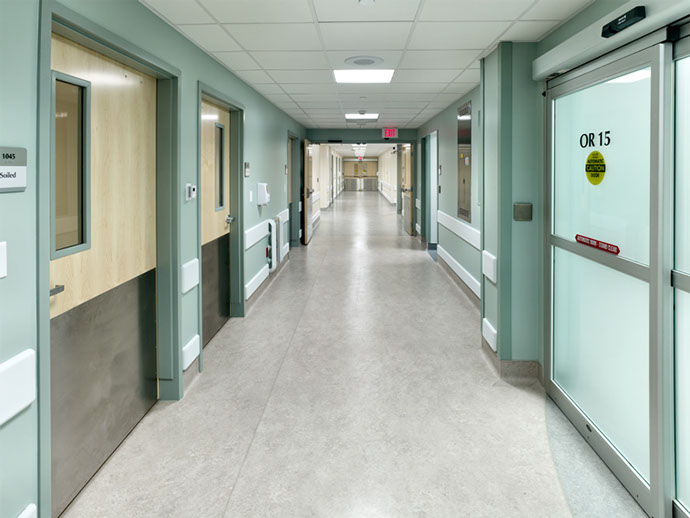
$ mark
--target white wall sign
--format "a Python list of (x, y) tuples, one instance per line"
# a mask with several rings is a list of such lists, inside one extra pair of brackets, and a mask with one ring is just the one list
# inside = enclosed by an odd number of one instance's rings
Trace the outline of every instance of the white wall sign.
[(0, 193), (7, 192), (20, 192), (25, 190), (27, 185), (27, 152), (25, 148), (0, 147)]

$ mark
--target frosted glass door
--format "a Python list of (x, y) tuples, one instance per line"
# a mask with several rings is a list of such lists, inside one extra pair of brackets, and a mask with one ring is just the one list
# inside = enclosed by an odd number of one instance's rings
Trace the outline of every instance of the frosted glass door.
[[(687, 278), (690, 274), (690, 176), (690, 57), (676, 63), (676, 110), (676, 242), (675, 267), (679, 275)], [(690, 294), (679, 287), (676, 291), (676, 331), (675, 335), (676, 385), (676, 454), (677, 476), (677, 499), (690, 509)]]
[(650, 262), (651, 110), (651, 67), (642, 65), (617, 74), (607, 74), (604, 69), (581, 87), (562, 87), (562, 94), (553, 93), (552, 195), (552, 339), (551, 362), (553, 383), (569, 398), (570, 403), (594, 425), (606, 443), (642, 479), (650, 481), (650, 364), (650, 287), (647, 276), (638, 273), (647, 269)]

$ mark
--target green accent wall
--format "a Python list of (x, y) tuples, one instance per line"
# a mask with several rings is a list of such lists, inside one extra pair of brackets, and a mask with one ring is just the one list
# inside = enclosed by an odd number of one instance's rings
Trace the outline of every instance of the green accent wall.
[[(438, 200), (438, 209), (453, 218), (480, 231), (482, 212), (481, 204), (482, 194), (483, 150), (482, 101), (481, 88), (477, 87), (453, 103), (418, 129), (418, 146), (422, 144), (421, 138), (434, 131), (438, 131), (438, 158), (442, 171), (439, 182), (441, 189)], [(471, 222), (469, 223), (457, 217), (458, 189), (458, 162), (457, 139), (458, 127), (457, 110), (468, 102), (472, 102), (472, 140), (471, 177), (472, 187)], [(481, 283), (481, 252), (459, 236), (439, 223), (438, 245), (442, 247)], [(428, 222), (429, 196), (434, 194), (429, 192), (429, 176), (423, 179), (425, 183), (425, 236), (429, 233)], [(417, 154), (418, 168), (421, 172), (422, 153)]]
[[(4, 41), (0, 48), (0, 60), (3, 70), (3, 79), (0, 83), (0, 146), (27, 148), (27, 188), (24, 192), (0, 193), (0, 241), (7, 241), (8, 276), (0, 281), (0, 364), (27, 349), (37, 349), (36, 264), (37, 251), (36, 246), (36, 151), (37, 143), (36, 120), (39, 0), (1, 0), (0, 5), (0, 32)], [(38, 406), (36, 402), (0, 427), (0, 517), (17, 517), (29, 504), (38, 502)]]
[[(180, 84), (180, 130), (181, 136), (180, 159), (181, 183), (197, 184), (197, 84), (199, 80), (222, 93), (244, 109), (243, 147), (243, 160), (251, 164), (251, 176), (244, 179), (244, 230), (250, 228), (262, 221), (274, 218), (288, 206), (283, 190), (287, 178), (284, 174), (287, 152), (287, 135), (289, 130), (301, 139), (305, 136), (305, 129), (286, 114), (155, 15), (136, 0), (120, 0), (108, 2), (94, 2), (90, 0), (61, 0), (62, 4), (153, 55), (176, 66), (181, 71)], [(198, 234), (197, 199), (190, 202), (184, 201), (184, 193), (180, 188), (179, 195), (181, 265), (198, 256)], [(181, 297), (181, 347), (200, 330), (198, 306), (199, 296), (197, 287)], [(245, 285), (267, 263), (264, 248), (263, 253), (250, 249), (245, 252), (244, 263)], [(272, 194), (270, 203), (262, 208), (256, 204), (256, 185), (259, 181), (268, 183)], [(254, 202), (248, 202), (250, 191)]]

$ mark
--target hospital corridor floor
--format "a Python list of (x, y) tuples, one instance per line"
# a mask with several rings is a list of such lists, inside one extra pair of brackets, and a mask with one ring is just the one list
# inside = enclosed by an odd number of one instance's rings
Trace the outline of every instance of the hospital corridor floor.
[(203, 350), (203, 372), (190, 383), (181, 402), (159, 401), (65, 511), (65, 517), (315, 517), (338, 518), (451, 517), (643, 517), (643, 512), (535, 381), (511, 384), (499, 378), (482, 348), (479, 310), (419, 242), (402, 231), (397, 209), (377, 192), (343, 192), (322, 215), (310, 245), (291, 249), (288, 262), (253, 304), (245, 318), (231, 319)]

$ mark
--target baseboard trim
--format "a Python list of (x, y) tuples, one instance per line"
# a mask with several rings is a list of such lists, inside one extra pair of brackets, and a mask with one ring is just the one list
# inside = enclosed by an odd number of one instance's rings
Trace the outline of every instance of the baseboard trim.
[(481, 305), (480, 299), (475, 290), (466, 283), (444, 259), (440, 252), (438, 258), (438, 263), (453, 281), (470, 300), (477, 309), (480, 309)]
[(493, 351), (486, 340), (482, 338), (482, 351), (495, 372), (500, 378), (508, 383), (516, 385), (523, 384), (531, 384), (537, 381), (542, 384), (542, 372), (541, 365), (536, 361), (508, 360), (500, 360), (496, 352)]
[(278, 275), (289, 262), (289, 252), (283, 261), (281, 261), (276, 270), (270, 273), (266, 278), (247, 300), (245, 304), (245, 317), (256, 302), (261, 296), (270, 286)]

